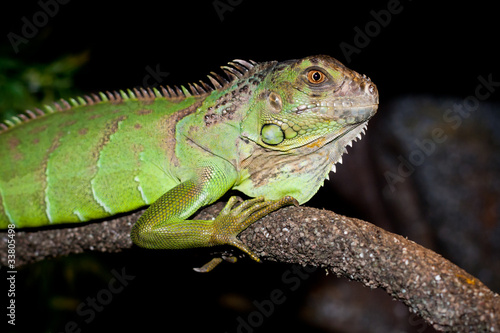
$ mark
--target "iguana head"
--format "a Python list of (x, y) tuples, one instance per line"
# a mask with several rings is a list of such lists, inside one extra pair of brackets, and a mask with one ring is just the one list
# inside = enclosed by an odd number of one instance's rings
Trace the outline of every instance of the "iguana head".
[(300, 203), (307, 201), (317, 190), (334, 166), (341, 158), (346, 146), (363, 133), (368, 121), (376, 112), (378, 105), (378, 92), (376, 87), (367, 77), (347, 68), (338, 61), (328, 56), (321, 55), (277, 63), (270, 69), (255, 91), (249, 113), (242, 123), (242, 136), (252, 141), (255, 145), (255, 152), (244, 163), (248, 182), (241, 186), (243, 192), (252, 195), (264, 195), (270, 198), (278, 198), (285, 194), (293, 195)]
[(255, 136), (255, 130), (248, 128), (249, 137), (260, 145), (273, 150), (285, 151), (309, 144), (321, 138), (321, 142), (315, 144), (318, 146), (335, 139), (356, 128), (367, 121), (375, 114), (378, 103), (378, 92), (376, 87), (368, 78), (349, 69), (332, 57), (322, 55), (278, 63), (269, 73), (265, 80), (260, 84), (261, 89), (257, 91), (258, 96), (254, 101), (252, 112), (258, 111), (258, 136)]

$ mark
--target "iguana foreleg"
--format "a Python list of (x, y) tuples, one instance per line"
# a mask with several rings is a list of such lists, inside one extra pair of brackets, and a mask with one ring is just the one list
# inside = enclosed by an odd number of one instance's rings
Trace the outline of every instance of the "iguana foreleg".
[[(223, 172), (213, 167), (207, 167), (202, 170), (201, 180), (188, 180), (169, 190), (148, 208), (132, 228), (131, 237), (134, 243), (142, 247), (154, 249), (180, 249), (221, 245), (232, 245), (247, 253), (252, 259), (259, 261), (258, 257), (235, 237), (241, 232), (260, 218), (281, 207), (292, 204), (298, 204), (292, 197), (287, 196), (279, 200), (266, 200), (262, 197), (244, 201), (239, 205), (235, 205), (239, 201), (237, 197), (231, 197), (219, 216), (213, 220), (186, 220), (198, 209), (203, 206), (214, 202), (234, 184), (227, 169)], [(221, 260), (214, 260), (197, 271), (209, 271), (218, 264)]]

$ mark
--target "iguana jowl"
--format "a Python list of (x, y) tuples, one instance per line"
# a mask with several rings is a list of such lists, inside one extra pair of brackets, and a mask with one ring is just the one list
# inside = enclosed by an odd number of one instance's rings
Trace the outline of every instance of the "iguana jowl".
[[(60, 223), (80, 222), (103, 218), (150, 205), (134, 226), (131, 235), (133, 242), (139, 246), (158, 249), (173, 249), (232, 244), (258, 260), (256, 256), (235, 237), (249, 225), (268, 213), (285, 205), (306, 202), (314, 195), (352, 141), (360, 137), (378, 107), (378, 91), (370, 79), (351, 70), (329, 56), (312, 56), (298, 60), (259, 63), (236, 60), (221, 68), (229, 75), (227, 80), (214, 73), (209, 77), (213, 87), (203, 82), (189, 84), (189, 89), (182, 87), (112, 92), (59, 102), (42, 110), (29, 111), (0, 126), (0, 228), (6, 228), (10, 223), (20, 227), (36, 227)], [(199, 208), (214, 202), (232, 188), (255, 198), (236, 205), (237, 199), (233, 196), (220, 214), (214, 221), (187, 220)], [(202, 269), (207, 271), (215, 265), (215, 261)]]

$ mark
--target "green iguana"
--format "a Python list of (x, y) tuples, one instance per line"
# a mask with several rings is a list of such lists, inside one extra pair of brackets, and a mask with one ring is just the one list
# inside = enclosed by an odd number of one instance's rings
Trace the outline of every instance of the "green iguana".
[[(62, 223), (84, 222), (104, 218), (150, 205), (133, 227), (130, 237), (137, 246), (155, 249), (176, 249), (230, 244), (242, 250), (255, 260), (260, 260), (236, 236), (256, 220), (285, 205), (304, 203), (314, 195), (337, 162), (341, 162), (345, 147), (361, 136), (378, 106), (378, 91), (370, 79), (349, 69), (333, 58), (322, 55), (297, 60), (256, 63), (252, 61), (235, 60), (222, 68), (228, 76), (228, 80), (213, 72), (208, 77), (213, 87), (202, 81), (184, 86), (138, 89), (105, 93), (60, 101), (42, 110), (28, 111), (0, 125), (0, 228), (15, 227), (37, 227)], [(254, 198), (237, 205), (238, 199), (232, 196), (219, 216), (212, 221), (187, 219), (201, 207), (213, 203), (232, 188)], [(202, 267), (200, 271), (208, 271), (221, 261), (218, 257)]]

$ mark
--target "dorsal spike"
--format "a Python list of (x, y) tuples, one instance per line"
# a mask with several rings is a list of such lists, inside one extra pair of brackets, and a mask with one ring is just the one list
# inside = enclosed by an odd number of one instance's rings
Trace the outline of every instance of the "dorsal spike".
[(108, 100), (108, 98), (105, 93), (101, 92), (99, 92), (99, 97), (101, 102), (102, 101), (107, 102)]
[(185, 86), (181, 85), (180, 87), (182, 91), (183, 96), (187, 97), (191, 97), (192, 96), (190, 92)]
[(229, 62), (229, 66), (230, 65), (236, 69), (240, 72), (244, 74), (245, 73), (249, 71), (249, 68), (237, 62), (236, 62), (232, 61), (234, 62)]
[(143, 95), (142, 97), (141, 90), (140, 92), (137, 88), (133, 88), (133, 92), (135, 97), (138, 99), (142, 99)]
[(49, 112), (49, 113), (53, 113), (56, 111), (49, 105), (44, 105), (45, 110)]
[(152, 91), (149, 88), (147, 89), (141, 87), (139, 88), (134, 88), (133, 90), (138, 100), (147, 101), (153, 100), (154, 99), (154, 95)]
[(228, 81), (217, 73), (213, 72), (209, 73), (222, 85), (221, 87), (228, 83)]
[(17, 117), (19, 117), (22, 123), (23, 122), (28, 121), (29, 119), (26, 115), (21, 113), (22, 114), (18, 114)]
[(183, 93), (181, 89), (176, 85), (174, 85), (175, 92), (175, 96), (178, 97), (182, 97), (183, 95)]
[(245, 61), (247, 60), (238, 59), (234, 59), (233, 62), (237, 63), (245, 67), (249, 70), (255, 67), (258, 64), (255, 61), (251, 60)]
[(216, 79), (210, 75), (207, 75), (207, 76), (214, 87), (215, 89), (219, 89), (223, 87), (221, 83)]
[(76, 107), (80, 106), (80, 105), (77, 100), (73, 99), (75, 98), (70, 98), (69, 100), (70, 104), (74, 107)]
[(159, 90), (155, 87), (152, 88), (152, 89), (156, 98), (160, 98), (163, 97)]
[(108, 97), (109, 101), (113, 102), (117, 101), (116, 100), (114, 96), (111, 92), (107, 91), (106, 90), (107, 99)]
[(177, 97), (177, 95), (175, 91), (174, 91), (168, 84), (166, 88), (169, 94), (169, 97), (173, 98)]
[(119, 90), (119, 93), (122, 99), (124, 100), (128, 100), (129, 98), (129, 97), (125, 91), (121, 90)]
[(167, 98), (171, 96), (170, 95), (168, 91), (164, 86), (160, 86), (162, 95)]
[(61, 99), (60, 101), (63, 105), (64, 106), (64, 110), (68, 110), (72, 108), (71, 107), (70, 103), (64, 99)]
[(204, 88), (199, 86), (198, 84), (194, 83), (192, 83), (193, 86), (196, 90), (198, 94), (199, 95), (207, 93), (207, 92)]
[(212, 87), (203, 81), (201, 80), (199, 81), (201, 85), (201, 86), (206, 92), (210, 92), (213, 91), (213, 87)]
[(90, 96), (86, 95), (85, 94), (83, 98), (85, 99), (86, 103), (86, 105), (90, 105), (94, 104), (94, 102)]
[(188, 83), (189, 90), (191, 93), (191, 95), (196, 95), (194, 96), (200, 95), (199, 91), (197, 89), (192, 83)]
[(148, 97), (152, 99), (154, 99), (156, 97), (154, 91), (149, 87), (147, 87)]
[(36, 118), (36, 114), (30, 110), (26, 110), (25, 113), (29, 115), (28, 116), (32, 119), (35, 119)]
[(57, 111), (63, 111), (63, 109), (59, 103), (58, 102), (54, 102), (53, 104)]
[(221, 67), (228, 77), (230, 81), (240, 78), (243, 76), (240, 72), (233, 68), (228, 66), (221, 66)]
[(87, 104), (84, 98), (80, 96), (78, 96), (77, 98), (77, 102), (78, 101), (81, 106), (82, 104), (82, 106)]
[(229, 71), (239, 78), (243, 77), (245, 70), (240, 70), (234, 66), (222, 66), (221, 68)]
[(7, 119), (3, 121), (5, 122), (4, 123), (9, 127), (7, 128), (11, 127), (14, 127), (15, 125), (15, 123), (8, 119)]
[(131, 89), (127, 89), (127, 93), (129, 97), (129, 99), (135, 99), (137, 98), (135, 94)]
[(231, 82), (239, 78), (237, 77), (239, 76), (237, 76), (228, 70), (227, 69), (223, 69), (224, 73), (225, 73), (229, 80), (229, 82)]
[(94, 103), (100, 103), (102, 101), (99, 97), (99, 96), (93, 93), (92, 95), (91, 93), (91, 97), (93, 98)]

